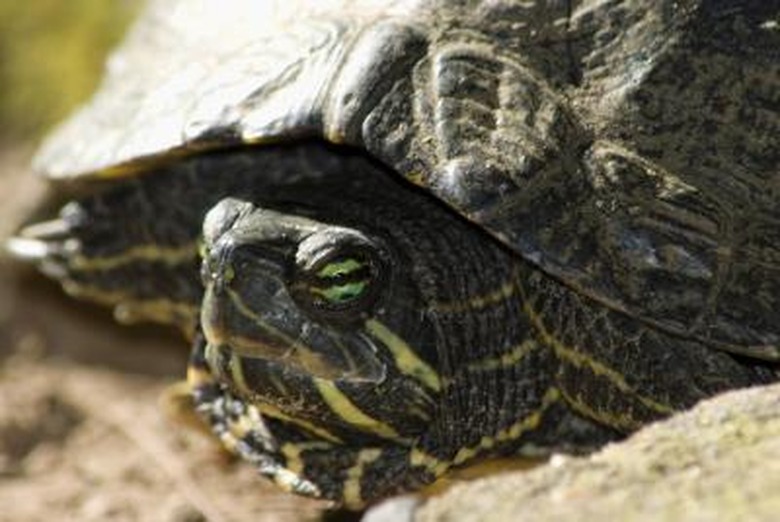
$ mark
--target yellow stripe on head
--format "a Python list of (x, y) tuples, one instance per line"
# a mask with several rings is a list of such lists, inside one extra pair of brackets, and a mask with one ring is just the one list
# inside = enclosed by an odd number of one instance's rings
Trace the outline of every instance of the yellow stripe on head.
[(381, 342), (391, 353), (400, 372), (414, 378), (430, 389), (437, 391), (441, 391), (441, 381), (438, 373), (429, 365), (418, 356), (414, 349), (383, 324), (375, 319), (368, 319), (365, 324), (367, 332)]
[(383, 438), (395, 440), (399, 440), (399, 435), (395, 429), (388, 425), (368, 415), (362, 411), (340, 390), (336, 386), (333, 382), (315, 378), (313, 381), (319, 392), (323, 400), (336, 415), (346, 421), (349, 425), (354, 426), (363, 431), (375, 434)]
[(254, 406), (265, 416), (270, 417), (278, 420), (284, 422), (298, 426), (324, 440), (334, 444), (342, 444), (343, 442), (339, 437), (326, 430), (326, 429), (309, 421), (295, 417), (283, 412), (275, 406), (268, 404), (259, 403)]

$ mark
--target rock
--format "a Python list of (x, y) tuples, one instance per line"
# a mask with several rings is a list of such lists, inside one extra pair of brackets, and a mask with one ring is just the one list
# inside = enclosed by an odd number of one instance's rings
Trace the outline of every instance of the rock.
[(780, 516), (780, 385), (731, 392), (704, 402), (692, 410), (648, 427), (621, 443), (611, 445), (586, 458), (556, 456), (545, 466), (527, 472), (503, 474), (456, 486), (444, 495), (430, 500), (417, 513), (416, 522), (517, 521), (522, 519), (588, 522), (610, 520), (633, 521), (777, 521)]
[(420, 499), (412, 495), (405, 495), (386, 500), (370, 508), (361, 519), (361, 522), (412, 522), (415, 510), (420, 505)]

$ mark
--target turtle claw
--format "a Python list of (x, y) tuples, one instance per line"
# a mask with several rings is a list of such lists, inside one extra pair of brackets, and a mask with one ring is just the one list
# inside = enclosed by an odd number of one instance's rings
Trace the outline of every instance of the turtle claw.
[(73, 241), (73, 228), (65, 219), (54, 219), (47, 221), (30, 225), (19, 231), (18, 235), (7, 240), (5, 244), (5, 250), (12, 256), (23, 261), (42, 263), (62, 254), (68, 247), (68, 243)]
[(42, 261), (51, 255), (52, 251), (51, 244), (41, 240), (27, 238), (23, 237), (13, 237), (7, 240), (4, 246), (7, 253), (16, 258), (25, 261), (38, 263)]
[(72, 236), (72, 226), (65, 220), (60, 218), (29, 225), (22, 229), (19, 234), (21, 238), (28, 239), (36, 239), (48, 241), (66, 238)]
[(67, 258), (80, 249), (80, 242), (73, 237), (73, 228), (65, 219), (54, 219), (47, 221), (30, 225), (19, 231), (18, 235), (9, 239), (5, 243), (5, 249), (11, 256), (23, 261), (35, 264), (47, 275), (56, 279), (63, 279), (68, 273)]

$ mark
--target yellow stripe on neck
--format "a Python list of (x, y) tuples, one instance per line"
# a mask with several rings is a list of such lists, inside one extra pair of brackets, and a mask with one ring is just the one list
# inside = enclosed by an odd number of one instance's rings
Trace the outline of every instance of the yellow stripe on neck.
[(360, 508), (366, 503), (362, 495), (362, 487), (361, 482), (365, 471), (365, 467), (378, 459), (382, 454), (382, 449), (369, 448), (359, 451), (355, 464), (347, 470), (347, 477), (344, 483), (343, 496), (344, 505), (348, 508)]

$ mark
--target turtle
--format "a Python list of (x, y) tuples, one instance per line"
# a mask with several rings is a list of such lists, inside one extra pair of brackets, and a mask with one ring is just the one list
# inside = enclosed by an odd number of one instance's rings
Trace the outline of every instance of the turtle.
[(54, 218), (25, 227), (8, 246), (61, 282), (68, 294), (111, 305), (120, 321), (149, 320), (177, 325), (192, 343), (188, 380), (196, 410), (226, 446), (286, 490), (357, 509), (396, 493), (417, 490), (460, 467), (492, 458), (590, 451), (722, 391), (778, 381), (780, 354), (780, 40), (778, 4), (764, 1), (398, 1), (258, 2), (254, 0), (154, 0), (113, 57), (97, 96), (46, 140), (34, 164), (69, 201)]

